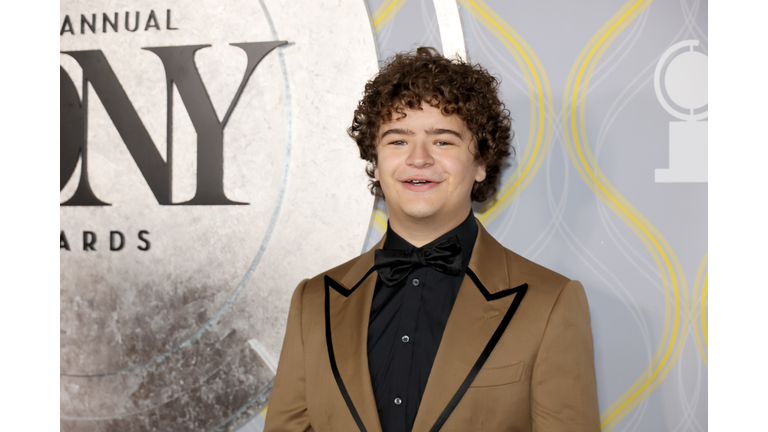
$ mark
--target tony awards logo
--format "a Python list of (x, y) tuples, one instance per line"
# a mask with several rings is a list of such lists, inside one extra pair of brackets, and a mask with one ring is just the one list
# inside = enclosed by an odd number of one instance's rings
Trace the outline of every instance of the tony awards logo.
[(707, 55), (701, 51), (698, 40), (686, 40), (673, 45), (662, 55), (657, 65), (654, 76), (654, 87), (658, 100), (665, 110), (678, 119), (669, 123), (669, 169), (655, 169), (655, 182), (660, 183), (687, 182), (707, 182), (707, 159), (708, 105), (707, 82), (708, 76)]

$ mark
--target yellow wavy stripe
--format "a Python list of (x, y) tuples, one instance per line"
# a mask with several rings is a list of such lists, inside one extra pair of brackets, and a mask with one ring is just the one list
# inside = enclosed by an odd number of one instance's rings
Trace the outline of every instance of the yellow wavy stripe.
[[(618, 408), (626, 411), (613, 419), (616, 423), (657, 387), (669, 372), (675, 363), (682, 349), (688, 323), (688, 317), (689, 313), (687, 287), (684, 273), (678, 260), (671, 247), (657, 230), (614, 189), (598, 168), (594, 171), (619, 203), (624, 205), (625, 209), (617, 208), (629, 217), (624, 221), (628, 220), (637, 228), (635, 232), (648, 238), (651, 244), (644, 242), (652, 254), (658, 253), (663, 262), (671, 280), (676, 307), (675, 306), (672, 333), (668, 343), (664, 348), (663, 356), (657, 366), (651, 372), (650, 369), (658, 358), (658, 351), (648, 370), (638, 381), (640, 385), (627, 392), (628, 398), (618, 405)], [(669, 293), (669, 286), (663, 269), (660, 269), (660, 274), (665, 284), (665, 328), (661, 343), (665, 340), (669, 331), (669, 316), (671, 301)], [(585, 97), (580, 98), (580, 116), (581, 134), (586, 144), (585, 123)], [(598, 54), (587, 72), (587, 77), (591, 76), (597, 61), (607, 47), (606, 43), (598, 50)], [(587, 144), (584, 151), (593, 166), (598, 167)], [(639, 8), (633, 12), (630, 8), (628, 12), (633, 19), (643, 10)], [(618, 36), (618, 31), (605, 40), (609, 42)], [(616, 29), (623, 29), (630, 22), (627, 20)], [(679, 308), (682, 302), (683, 317), (680, 317)], [(610, 419), (611, 411), (607, 409), (605, 417)], [(675, 270), (678, 269), (680, 280), (679, 286)], [(587, 78), (582, 96), (586, 94)], [(681, 344), (675, 344), (679, 335)], [(669, 256), (664, 252), (669, 250)], [(648, 235), (649, 230), (653, 235)], [(683, 293), (679, 292), (680, 287)]]
[(262, 418), (262, 419), (266, 419), (267, 412), (268, 410), (268, 406), (265, 406), (261, 411), (260, 413), (259, 413)]
[(372, 225), (378, 230), (381, 235), (385, 234), (387, 226), (387, 222), (388, 218), (386, 214), (380, 209), (376, 207), (373, 218), (375, 223)]
[[(673, 346), (679, 335), (684, 335), (687, 327), (688, 307), (687, 287), (683, 272), (680, 272), (684, 294), (683, 298), (683, 331), (679, 329), (680, 318), (679, 313), (680, 297), (674, 271), (670, 273), (677, 302), (671, 339), (667, 342), (672, 320), (672, 299), (669, 293), (670, 287), (669, 279), (665, 275), (665, 267), (668, 267), (669, 259), (661, 248), (662, 255), (657, 255), (658, 244), (650, 241), (655, 240), (671, 251), (671, 248), (662, 235), (630, 204), (613, 187), (597, 167), (595, 171), (585, 172), (576, 161), (573, 148), (567, 146), (568, 152), (578, 171), (589, 187), (635, 232), (651, 253), (663, 282), (665, 295), (665, 317), (663, 334), (656, 352), (648, 367), (622, 397), (605, 410), (602, 417), (610, 419), (604, 425), (605, 429), (609, 430), (644, 399), (667, 375), (679, 356), (681, 347), (670, 352), (669, 347)], [(589, 54), (594, 57), (585, 76), (590, 77), (599, 59), (610, 44), (619, 34), (644, 8), (636, 8), (637, 3), (629, 2), (613, 18), (623, 17), (623, 20), (611, 20), (593, 37), (587, 47), (594, 46), (599, 40), (601, 45), (596, 54), (583, 50), (576, 64), (580, 63)], [(586, 144), (587, 140), (586, 134), (585, 105), (586, 84), (579, 100), (580, 130), (578, 134)], [(603, 195), (599, 187), (600, 183), (592, 184), (589, 180), (590, 175), (596, 175), (605, 187), (610, 190), (614, 200)], [(597, 166), (588, 144), (583, 150), (592, 165)], [(677, 258), (672, 252), (671, 258), (676, 267), (681, 268)], [(567, 89), (573, 79), (574, 68), (569, 76)], [(647, 230), (651, 231), (654, 236), (646, 237)], [(616, 408), (620, 410), (618, 415), (612, 416)], [(563, 106), (567, 106), (567, 91)], [(565, 134), (566, 145), (570, 138)]]
[(525, 189), (537, 172), (549, 148), (553, 126), (553, 111), (551, 87), (548, 78), (540, 61), (531, 48), (520, 35), (486, 4), (481, 0), (459, 0), (462, 5), (499, 39), (513, 56), (522, 70), (528, 90), (531, 109), (531, 121), (529, 138), (522, 160), (509, 179), (495, 195), (479, 211), (478, 219), (486, 226), (494, 219)]
[(387, 2), (386, 1), (373, 13), (372, 17), (374, 29), (378, 33), (395, 15), (406, 2), (408, 0), (391, 0)]
[[(708, 367), (708, 357), (706, 343), (706, 327), (707, 323), (706, 308), (706, 294), (707, 285), (706, 280), (708, 260), (708, 252), (699, 266), (694, 284), (694, 287), (702, 287), (698, 292), (699, 296), (698, 303), (694, 297), (698, 293), (693, 289), (691, 305), (692, 309), (692, 328), (697, 348), (706, 366)], [(700, 319), (701, 327), (699, 330), (699, 320), (697, 320), (697, 313), (693, 309), (697, 304), (701, 306), (698, 312), (698, 316)], [(703, 333), (704, 342), (702, 342), (702, 333)], [(702, 284), (702, 275), (704, 279)]]
[(702, 293), (701, 308), (701, 323), (704, 341), (707, 352), (708, 352), (708, 315), (707, 306), (708, 284), (708, 268), (704, 277)]
[[(601, 428), (606, 431), (611, 429), (638, 404), (650, 394), (667, 375), (676, 361), (682, 349), (689, 313), (686, 281), (677, 257), (662, 235), (613, 187), (596, 164), (586, 137), (586, 96), (589, 82), (598, 60), (613, 41), (652, 1), (630, 0), (592, 38), (579, 55), (569, 75), (563, 102), (563, 118), (564, 136), (569, 155), (576, 169), (593, 192), (634, 231), (648, 248), (657, 264), (665, 289), (665, 317), (664, 334), (653, 360), (632, 387), (601, 414)], [(670, 298), (668, 280), (671, 281), (673, 294)], [(568, 94), (573, 82), (573, 91)], [(682, 302), (682, 318), (680, 311)]]

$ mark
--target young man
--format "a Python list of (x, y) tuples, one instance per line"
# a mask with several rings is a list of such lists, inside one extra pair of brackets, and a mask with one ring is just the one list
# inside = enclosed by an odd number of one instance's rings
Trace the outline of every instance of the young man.
[(510, 117), (497, 95), (498, 81), (480, 66), (446, 59), (432, 48), (420, 48), (414, 53), (396, 55), (366, 87), (349, 131), (369, 165), (372, 192), (385, 198), (390, 217), (386, 236), (371, 251), (300, 284), (292, 297), (285, 339), (266, 419), (266, 431), (495, 431), (599, 431), (591, 332), (587, 301), (582, 285), (508, 251), (489, 235), (472, 214), (470, 202), (491, 197), (499, 180), (501, 161), (509, 155)]

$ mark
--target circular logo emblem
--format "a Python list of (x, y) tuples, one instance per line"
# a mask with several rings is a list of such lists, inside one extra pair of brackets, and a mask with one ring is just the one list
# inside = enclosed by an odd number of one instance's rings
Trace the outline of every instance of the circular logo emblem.
[[(371, 26), (363, 3), (344, 0), (343, 5), (312, 2), (297, 9), (275, 1), (132, 3), (62, 1), (61, 6), (61, 372), (62, 429), (77, 429), (85, 422), (122, 425), (127, 430), (155, 424), (158, 430), (232, 428), (264, 404), (279, 354), (291, 292), (299, 281), (356, 256), (362, 248), (373, 204), (355, 144), (344, 133), (366, 80), (376, 72), (377, 62)], [(345, 21), (343, 32), (333, 23)]]

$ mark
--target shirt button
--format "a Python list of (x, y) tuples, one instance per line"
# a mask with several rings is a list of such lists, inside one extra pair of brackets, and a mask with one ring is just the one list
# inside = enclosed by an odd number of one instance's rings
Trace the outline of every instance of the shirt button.
[(414, 286), (418, 286), (420, 282), (418, 279), (414, 279), (413, 278), (412, 283)]
[(399, 397), (395, 398), (394, 401), (395, 405), (401, 405), (402, 401)]
[(403, 335), (401, 339), (403, 343), (408, 343), (410, 339), (408, 335)]

